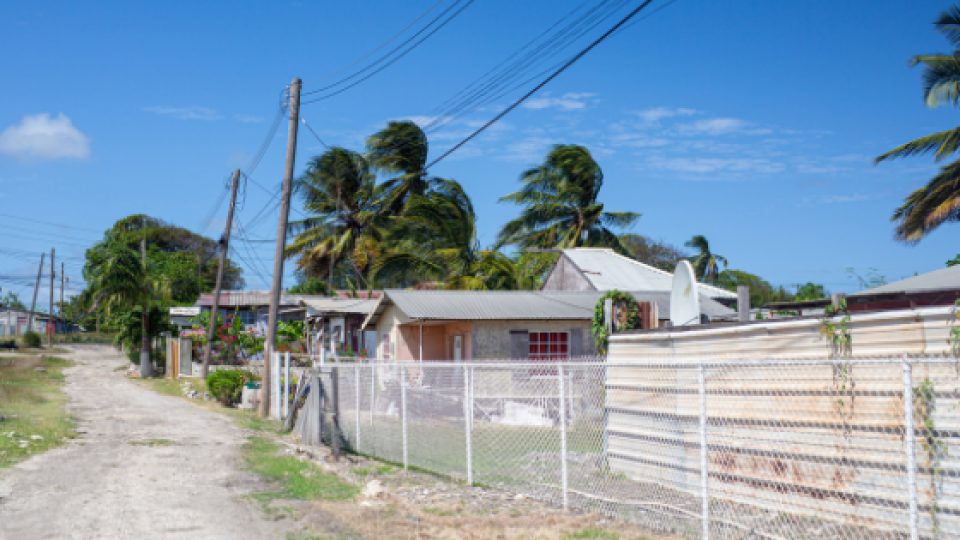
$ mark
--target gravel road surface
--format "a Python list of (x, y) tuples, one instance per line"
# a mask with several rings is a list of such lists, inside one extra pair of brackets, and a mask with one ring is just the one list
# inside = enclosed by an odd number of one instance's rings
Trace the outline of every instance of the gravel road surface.
[(64, 390), (70, 399), (68, 410), (78, 418), (82, 436), (62, 447), (37, 456), (0, 473), (0, 539), (19, 540), (56, 538), (145, 540), (159, 538), (247, 539), (284, 538), (286, 523), (266, 520), (258, 508), (242, 499), (245, 494), (266, 489), (256, 476), (241, 469), (240, 448), (249, 433), (231, 423), (226, 417), (197, 407), (184, 400), (158, 394), (114, 371), (128, 362), (107, 346), (77, 346), (69, 356), (77, 366), (67, 369)]

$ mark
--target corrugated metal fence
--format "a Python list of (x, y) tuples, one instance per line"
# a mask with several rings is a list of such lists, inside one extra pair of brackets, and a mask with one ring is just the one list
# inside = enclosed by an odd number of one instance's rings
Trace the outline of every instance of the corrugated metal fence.
[[(954, 357), (901, 357), (891, 358), (689, 361), (615, 365), (591, 359), (564, 363), (336, 363), (320, 368), (326, 378), (337, 376), (337, 406), (342, 445), (356, 452), (523, 494), (577, 510), (596, 512), (657, 530), (694, 537), (739, 538), (960, 538), (960, 410), (960, 367)], [(320, 425), (316, 411), (297, 425)]]

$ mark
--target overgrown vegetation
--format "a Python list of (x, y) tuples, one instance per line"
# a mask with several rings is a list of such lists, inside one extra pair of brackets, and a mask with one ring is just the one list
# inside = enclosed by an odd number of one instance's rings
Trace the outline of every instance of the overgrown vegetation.
[(221, 369), (215, 371), (207, 376), (206, 381), (206, 385), (211, 395), (217, 399), (223, 406), (230, 406), (239, 402), (241, 395), (244, 383), (254, 379), (251, 373), (230, 369)]
[(294, 457), (280, 454), (278, 445), (270, 439), (263, 437), (251, 437), (243, 449), (244, 458), (250, 470), (278, 482), (279, 490), (269, 494), (281, 498), (316, 500), (348, 500), (359, 494), (360, 488), (342, 481), (335, 475), (326, 473), (311, 463), (300, 460)]
[(70, 361), (57, 357), (5, 356), (0, 358), (0, 417), (4, 418), (0, 423), (0, 468), (7, 467), (30, 456), (61, 444), (66, 439), (76, 437), (74, 421), (64, 411), (65, 398), (60, 389), (64, 380), (62, 370), (71, 365)]
[(609, 336), (609, 331), (605, 315), (604, 305), (607, 298), (611, 299), (613, 304), (613, 314), (615, 326), (618, 331), (627, 331), (641, 328), (641, 322), (639, 314), (639, 306), (635, 298), (628, 293), (614, 290), (604, 294), (598, 301), (594, 309), (591, 330), (594, 337), (596, 349), (600, 355), (606, 355)]
[[(855, 388), (856, 384), (853, 378), (852, 365), (845, 361), (852, 352), (852, 337), (847, 325), (851, 319), (845, 299), (841, 298), (838, 304), (827, 306), (822, 319), (818, 338), (827, 340), (831, 358), (841, 361), (833, 364), (833, 373), (834, 391), (840, 396), (835, 401), (836, 408), (841, 417), (848, 419), (854, 414), (855, 400)], [(843, 396), (849, 395), (849, 401), (844, 400)]]
[(22, 338), (23, 342), (26, 347), (37, 348), (41, 347), (42, 342), (40, 334), (32, 330), (28, 330), (23, 334)]

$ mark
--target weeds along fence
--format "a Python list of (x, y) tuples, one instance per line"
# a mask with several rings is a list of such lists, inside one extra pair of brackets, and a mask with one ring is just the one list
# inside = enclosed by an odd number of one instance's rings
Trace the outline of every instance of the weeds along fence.
[(960, 367), (954, 357), (901, 357), (889, 358), (683, 361), (644, 358), (644, 364), (611, 364), (592, 359), (550, 364), (521, 361), (493, 363), (335, 363), (313, 370), (310, 398), (317, 406), (304, 408), (297, 430), (320, 432), (329, 443), (335, 428), (330, 416), (322, 423), (320, 409), (335, 411), (340, 445), (359, 453), (522, 494), (576, 510), (595, 512), (664, 532), (693, 537), (794, 539), (799, 538), (960, 538)]

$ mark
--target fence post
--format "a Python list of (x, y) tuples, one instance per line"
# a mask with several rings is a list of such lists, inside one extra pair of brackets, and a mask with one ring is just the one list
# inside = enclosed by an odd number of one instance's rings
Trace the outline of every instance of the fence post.
[(370, 394), (370, 403), (369, 422), (372, 427), (374, 420), (375, 396), (376, 374), (376, 365), (371, 364), (371, 371)]
[(340, 412), (339, 401), (339, 367), (334, 366), (331, 370), (331, 391), (330, 400), (332, 404), (331, 426), (331, 440), (335, 461), (338, 461), (340, 456), (340, 442), (341, 438), (339, 412)]
[(272, 385), (271, 392), (271, 413), (275, 418), (279, 420), (281, 415), (280, 406), (280, 368), (281, 364), (279, 351), (278, 352), (273, 353)]
[(408, 430), (406, 396), (406, 387), (407, 383), (406, 368), (400, 366), (400, 373), (401, 377), (400, 384), (401, 418), (402, 426), (402, 456), (404, 468), (406, 471), (409, 465), (408, 458)]
[(464, 413), (466, 444), (466, 465), (467, 481), (468, 485), (473, 485), (472, 448), (472, 427), (473, 405), (472, 396), (470, 390), (470, 381), (473, 369), (472, 366), (464, 369)]
[(568, 509), (568, 476), (567, 451), (566, 403), (565, 380), (564, 365), (560, 365), (558, 369), (559, 371), (559, 411), (561, 444), (561, 465), (562, 487), (562, 500), (564, 509)]
[(290, 351), (285, 352), (284, 361), (284, 374), (282, 391), (283, 407), (283, 417), (286, 418), (289, 413), (289, 398), (290, 376)]
[(355, 364), (353, 369), (355, 382), (355, 412), (356, 416), (355, 451), (360, 452), (360, 423), (361, 425), (360, 416), (361, 412), (360, 407), (360, 368), (361, 364)]
[(705, 370), (702, 362), (698, 367), (699, 390), (700, 400), (700, 450), (702, 513), (702, 535), (705, 540), (709, 539), (710, 531), (708, 477), (707, 423)]
[(917, 467), (916, 460), (914, 414), (914, 400), (912, 374), (912, 368), (908, 356), (904, 353), (902, 361), (902, 375), (904, 390), (904, 438), (907, 462), (909, 512), (910, 540), (919, 540), (919, 524), (917, 490), (916, 471)]

